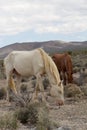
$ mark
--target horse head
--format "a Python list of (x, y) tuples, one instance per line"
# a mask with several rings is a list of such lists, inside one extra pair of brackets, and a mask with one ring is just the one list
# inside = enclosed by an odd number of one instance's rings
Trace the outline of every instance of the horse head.
[(64, 92), (63, 90), (64, 88), (61, 80), (58, 85), (54, 84), (51, 85), (50, 94), (51, 96), (55, 98), (56, 104), (56, 105), (60, 105), (59, 106), (64, 104)]

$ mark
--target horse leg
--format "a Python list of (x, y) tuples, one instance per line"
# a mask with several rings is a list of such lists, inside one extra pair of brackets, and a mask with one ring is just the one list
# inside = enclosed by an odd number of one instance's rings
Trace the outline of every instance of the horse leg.
[(68, 83), (72, 83), (73, 81), (73, 79), (72, 74), (67, 73), (67, 79)]
[(14, 81), (12, 76), (12, 72), (11, 70), (7, 76), (7, 84), (8, 82), (7, 91), (7, 99), (9, 102), (9, 88), (11, 88), (14, 92), (16, 95), (17, 93)]
[(62, 77), (62, 70), (61, 72), (58, 68), (59, 76), (60, 74), (60, 79), (63, 80)]
[(37, 74), (36, 76), (37, 80), (35, 88), (34, 96), (35, 94), (34, 99), (37, 98), (38, 94), (38, 92), (39, 90), (42, 94), (42, 99), (40, 100), (44, 101), (48, 106), (46, 99), (45, 98), (44, 91), (44, 87), (42, 83), (42, 78), (40, 74)]
[(67, 82), (70, 83), (70, 77), (67, 71)]
[(63, 72), (63, 78), (64, 82), (63, 80), (64, 85), (66, 85), (66, 74), (67, 73)]
[(16, 86), (18, 94), (19, 95), (21, 95), (20, 88), (21, 76), (20, 75), (16, 75)]
[(42, 101), (46, 102), (46, 99), (44, 93), (44, 87), (42, 82), (42, 78), (40, 74), (38, 77), (39, 87), (39, 89), (42, 94)]
[(39, 83), (38, 85), (38, 79), (36, 78), (35, 90), (33, 94), (31, 101), (32, 99), (32, 101), (37, 98), (39, 86), (38, 88)]

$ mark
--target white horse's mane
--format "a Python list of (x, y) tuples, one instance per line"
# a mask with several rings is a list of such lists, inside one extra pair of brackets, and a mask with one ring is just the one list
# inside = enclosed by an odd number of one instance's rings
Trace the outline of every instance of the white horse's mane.
[(52, 60), (50, 56), (46, 54), (46, 52), (41, 48), (37, 49), (39, 50), (41, 54), (44, 61), (45, 68), (46, 70), (51, 72), (51, 73), (54, 77), (57, 85), (58, 84), (60, 83), (60, 78), (57, 68), (55, 64)]

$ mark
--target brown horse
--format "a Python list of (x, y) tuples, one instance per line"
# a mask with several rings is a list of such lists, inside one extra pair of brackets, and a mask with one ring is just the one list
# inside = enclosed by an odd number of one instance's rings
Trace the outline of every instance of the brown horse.
[(73, 75), (72, 77), (73, 71), (72, 63), (71, 56), (67, 53), (63, 53), (65, 54), (54, 54), (52, 57), (52, 58), (56, 65), (60, 74), (60, 77), (63, 81), (64, 85), (66, 85), (66, 83), (72, 83), (73, 81)]

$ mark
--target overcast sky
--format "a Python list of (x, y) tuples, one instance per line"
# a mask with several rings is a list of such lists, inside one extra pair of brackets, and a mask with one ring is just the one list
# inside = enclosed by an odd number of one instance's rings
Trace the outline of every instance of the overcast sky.
[(53, 40), (72, 41), (83, 41), (87, 40), (87, 0), (0, 0), (0, 47), (7, 46), (5, 45), (11, 44), (17, 42), (22, 42), (41, 41)]

